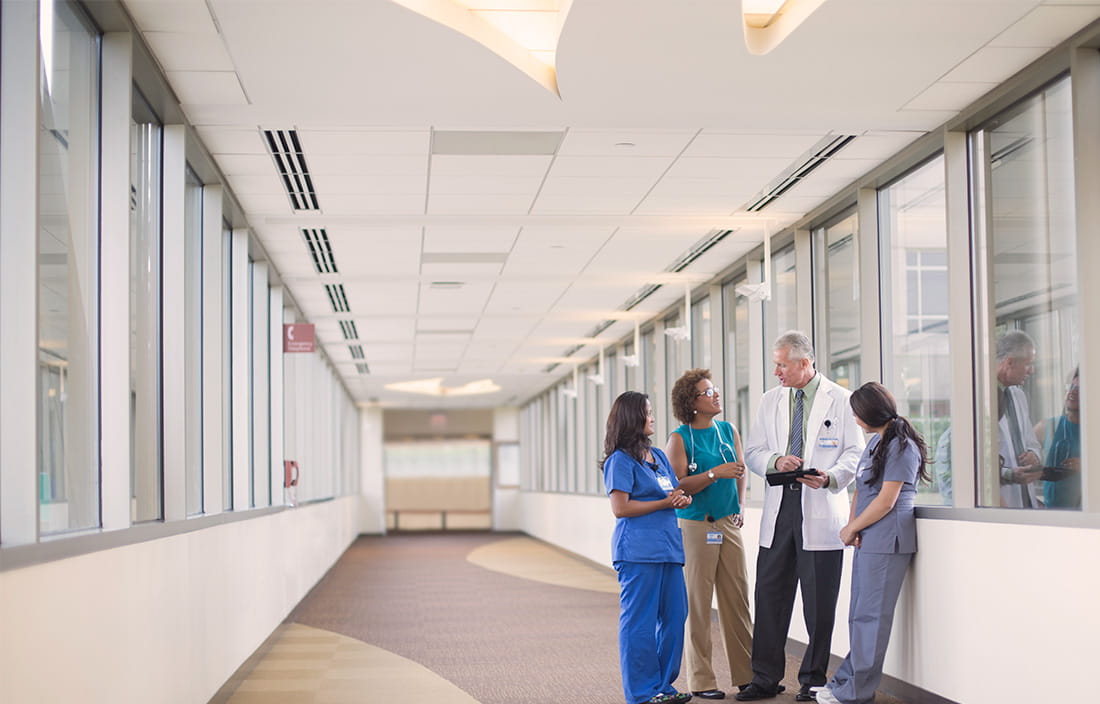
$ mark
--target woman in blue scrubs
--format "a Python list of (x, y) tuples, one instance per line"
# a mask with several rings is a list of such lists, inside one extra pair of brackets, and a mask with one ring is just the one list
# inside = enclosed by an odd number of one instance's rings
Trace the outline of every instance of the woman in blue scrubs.
[(914, 507), (917, 480), (930, 481), (926, 471), (927, 451), (925, 441), (906, 418), (898, 416), (894, 399), (885, 386), (869, 381), (854, 392), (849, 400), (857, 422), (867, 433), (873, 433), (858, 464), (849, 522), (839, 533), (843, 542), (856, 548), (853, 565), (849, 621), (850, 651), (830, 681), (816, 696), (818, 704), (873, 704), (877, 687), (880, 682), (896, 604), (906, 572), (916, 550), (916, 527)]
[(620, 657), (624, 692), (627, 704), (681, 704), (690, 700), (691, 694), (677, 692), (672, 683), (678, 678), (683, 649), (687, 599), (683, 574), (684, 552), (675, 510), (691, 505), (691, 498), (682, 491), (664, 453), (650, 444), (656, 425), (651, 404), (645, 394), (629, 390), (618, 397), (612, 405), (606, 425), (605, 456), (600, 465), (616, 522), (612, 540), (612, 560), (621, 586), (619, 635)]

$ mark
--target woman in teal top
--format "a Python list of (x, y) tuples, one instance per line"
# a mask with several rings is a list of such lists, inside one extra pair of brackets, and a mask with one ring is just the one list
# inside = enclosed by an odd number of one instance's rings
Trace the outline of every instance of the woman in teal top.
[(1063, 416), (1040, 421), (1035, 428), (1036, 436), (1042, 439), (1046, 453), (1043, 477), (1043, 496), (1047, 508), (1081, 509), (1081, 458), (1080, 435), (1079, 372), (1076, 368), (1067, 386)]
[(695, 696), (704, 699), (723, 699), (726, 693), (719, 689), (711, 660), (711, 608), (713, 596), (717, 593), (720, 625), (733, 684), (743, 689), (752, 679), (751, 658), (752, 626), (749, 614), (748, 585), (744, 550), (740, 532), (743, 521), (739, 499), (744, 493), (745, 471), (740, 435), (729, 422), (715, 420), (722, 410), (719, 390), (712, 383), (709, 370), (693, 369), (684, 373), (672, 388), (671, 401), (674, 414), (683, 424), (671, 434), (665, 451), (684, 491), (693, 497), (692, 505), (676, 511), (683, 538), (685, 557), (684, 569), (689, 605), (685, 650), (685, 662), (689, 687)]

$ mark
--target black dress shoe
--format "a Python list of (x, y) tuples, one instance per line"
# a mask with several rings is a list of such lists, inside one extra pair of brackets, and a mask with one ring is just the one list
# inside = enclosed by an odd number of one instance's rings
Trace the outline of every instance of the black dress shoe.
[(802, 685), (799, 692), (795, 697), (796, 701), (806, 702), (809, 701), (817, 701), (811, 685)]
[(694, 691), (691, 693), (696, 697), (713, 700), (720, 700), (725, 698), (725, 692), (717, 689), (708, 689), (710, 690)]
[(766, 688), (752, 681), (734, 697), (739, 701), (751, 701), (774, 698), (778, 693), (778, 687)]
[[(747, 684), (737, 685), (739, 692), (743, 692), (747, 688), (749, 687), (751, 683)], [(778, 684), (776, 689), (777, 693), (783, 693), (786, 689), (783, 684)]]

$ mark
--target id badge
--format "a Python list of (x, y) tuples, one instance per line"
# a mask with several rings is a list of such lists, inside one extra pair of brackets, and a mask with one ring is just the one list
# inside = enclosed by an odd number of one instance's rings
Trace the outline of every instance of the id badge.
[(658, 481), (660, 488), (664, 491), (668, 492), (673, 490), (674, 488), (671, 481), (669, 477), (662, 475), (658, 476)]
[(839, 446), (839, 439), (836, 437), (823, 437), (819, 438), (819, 442), (818, 447), (823, 449), (838, 448)]
[(719, 531), (707, 531), (706, 536), (706, 543), (709, 545), (721, 545), (723, 542), (723, 533)]

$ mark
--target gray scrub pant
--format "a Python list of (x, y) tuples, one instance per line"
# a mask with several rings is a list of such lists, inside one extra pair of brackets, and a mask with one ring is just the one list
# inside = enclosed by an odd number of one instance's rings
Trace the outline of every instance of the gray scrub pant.
[(880, 683), (885, 655), (892, 627), (896, 603), (913, 553), (872, 553), (856, 549), (854, 559), (849, 617), (850, 651), (827, 686), (842, 704), (873, 704), (877, 687)]

